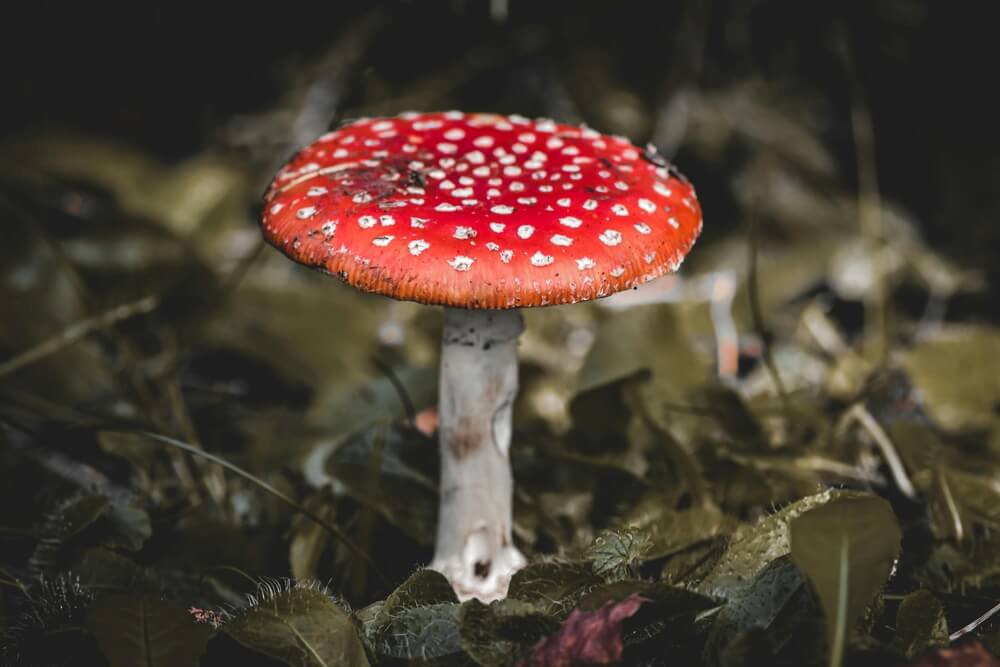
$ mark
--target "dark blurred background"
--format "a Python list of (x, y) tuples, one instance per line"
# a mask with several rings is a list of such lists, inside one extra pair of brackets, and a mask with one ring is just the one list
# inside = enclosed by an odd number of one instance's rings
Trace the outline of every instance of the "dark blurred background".
[[(514, 412), (515, 540), (533, 562), (549, 555), (585, 561), (604, 531), (641, 524), (655, 546), (638, 574), (687, 585), (687, 567), (775, 510), (832, 486), (872, 491), (890, 499), (906, 535), (892, 594), (928, 587), (948, 602), (951, 627), (967, 623), (997, 601), (1000, 542), (1000, 298), (1000, 135), (997, 131), (1000, 2), (737, 0), (629, 1), (458, 0), (263, 4), (230, 2), (18, 2), (0, 11), (0, 446), (0, 618), (41, 619), (29, 602), (56, 575), (64, 597), (96, 590), (156, 590), (186, 606), (236, 609), (264, 576), (323, 581), (358, 609), (384, 597), (431, 556), (438, 496), (434, 419), (441, 310), (364, 294), (293, 263), (262, 243), (258, 228), (262, 192), (286, 158), (344, 118), (452, 108), (545, 116), (652, 144), (694, 182), (704, 213), (705, 229), (679, 275), (598, 302), (527, 310), (519, 351), (521, 388)], [(351, 537), (371, 563), (329, 533), (330, 524)], [(739, 351), (738, 368), (722, 369), (723, 345)], [(37, 647), (44, 655), (54, 623), (40, 623)], [(59, 620), (78, 634), (83, 605)], [(747, 560), (754, 568), (779, 554), (758, 550)], [(800, 631), (775, 629), (775, 647)], [(819, 618), (794, 607), (788, 618)]]
[[(933, 245), (961, 264), (988, 270), (994, 284), (998, 274), (991, 257), (998, 245), (996, 188), (1000, 179), (1000, 100), (995, 91), (1000, 49), (993, 33), (1000, 17), (1000, 5), (991, 1), (947, 3), (912, 0), (886, 0), (810, 3), (796, 0), (649, 2), (548, 2), (521, 0), (454, 0), (450, 2), (197, 3), (67, 2), (18, 3), (5, 8), (0, 40), (1, 133), (10, 139), (53, 127), (113, 139), (167, 161), (183, 160), (210, 146), (254, 153), (265, 143), (292, 146), (337, 117), (448, 107), (551, 116), (625, 134), (640, 144), (651, 140), (675, 156), (702, 191), (710, 238), (740, 223), (730, 184), (752, 158), (756, 142), (785, 144), (784, 151), (807, 151), (795, 131), (807, 133), (832, 163), (818, 166), (836, 174), (839, 186), (849, 193), (857, 187), (856, 144), (851, 112), (859, 105), (869, 113), (878, 186), (884, 198), (902, 207)], [(276, 107), (292, 118), (275, 119)], [(759, 113), (773, 117), (753, 125)], [(776, 196), (763, 188), (754, 197)]]

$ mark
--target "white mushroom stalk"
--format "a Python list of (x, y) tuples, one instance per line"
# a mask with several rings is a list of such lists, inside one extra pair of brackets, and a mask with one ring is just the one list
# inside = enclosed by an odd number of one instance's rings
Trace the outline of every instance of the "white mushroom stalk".
[(442, 573), (450, 580), (460, 599), (476, 598), (487, 602), (505, 597), (511, 576), (525, 564), (525, 559), (512, 542), (512, 478), (509, 460), (512, 406), (518, 389), (517, 368), (517, 343), (524, 326), (518, 310), (470, 310), (445, 308), (439, 391), (439, 430), (441, 461), (440, 504), (435, 555), (430, 567)]

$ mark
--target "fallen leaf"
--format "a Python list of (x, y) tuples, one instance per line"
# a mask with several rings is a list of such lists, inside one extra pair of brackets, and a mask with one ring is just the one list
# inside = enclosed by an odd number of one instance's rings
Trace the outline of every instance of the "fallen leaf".
[(559, 632), (539, 642), (526, 659), (519, 663), (519, 667), (571, 667), (575, 665), (606, 665), (621, 662), (623, 652), (622, 623), (635, 614), (646, 600), (638, 595), (633, 595), (621, 601), (607, 603), (595, 611), (585, 612), (578, 609), (573, 611), (563, 623)]

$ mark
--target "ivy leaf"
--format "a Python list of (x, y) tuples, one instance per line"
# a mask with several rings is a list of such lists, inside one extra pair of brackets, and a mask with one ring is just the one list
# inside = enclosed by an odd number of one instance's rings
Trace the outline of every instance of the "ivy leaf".
[(593, 569), (596, 574), (608, 580), (621, 580), (633, 576), (640, 562), (653, 545), (646, 531), (628, 529), (604, 531), (587, 549), (586, 554), (591, 561)]
[(595, 587), (603, 583), (602, 579), (593, 572), (590, 565), (586, 563), (550, 561), (532, 563), (513, 575), (508, 591), (508, 598), (540, 604), (543, 612), (560, 616), (567, 613), (576, 605), (580, 598)]
[(358, 614), (362, 621), (367, 642), (376, 654), (411, 660), (418, 659), (423, 660), (461, 653), (462, 647), (456, 617), (459, 605), (453, 589), (445, 577), (434, 570), (422, 569), (413, 574), (382, 602), (372, 606)]
[(283, 662), (291, 667), (365, 667), (369, 664), (362, 644), (350, 616), (322, 591), (303, 587), (297, 587), (275, 593), (264, 593), (264, 599), (224, 626), (223, 631), (242, 645)]
[(101, 651), (113, 667), (196, 667), (212, 632), (209, 627), (195, 623), (187, 612), (177, 603), (145, 596), (139, 597), (115, 594), (98, 599), (89, 607), (84, 625), (96, 639)]
[(844, 648), (850, 631), (888, 576), (900, 549), (901, 532), (891, 507), (885, 500), (875, 496), (858, 494), (842, 497), (804, 513), (792, 520), (790, 526), (790, 551), (793, 562), (806, 574), (816, 591), (824, 611), (831, 654), (830, 665), (837, 667), (842, 664)]

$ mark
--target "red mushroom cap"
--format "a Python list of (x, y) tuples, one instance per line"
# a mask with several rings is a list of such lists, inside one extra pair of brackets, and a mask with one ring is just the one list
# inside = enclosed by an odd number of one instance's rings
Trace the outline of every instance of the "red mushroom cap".
[(635, 147), (625, 139), (544, 119), (447, 112), (358, 120), (325, 135), (293, 157), (278, 174), (266, 195), (262, 225), (265, 239), (294, 260), (337, 276), (355, 287), (399, 299), (456, 307), (502, 309), (577, 302), (613, 294), (677, 269), (700, 232), (703, 218), (692, 185), (656, 154)]

